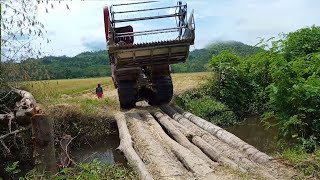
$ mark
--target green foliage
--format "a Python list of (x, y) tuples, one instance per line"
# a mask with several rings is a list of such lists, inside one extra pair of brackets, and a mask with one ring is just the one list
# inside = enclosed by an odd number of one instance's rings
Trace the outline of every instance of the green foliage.
[(2, 63), (4, 71), (8, 74), (8, 78), (10, 81), (19, 80), (36, 80), (59, 79), (84, 78), (97, 77), (103, 77), (111, 75), (109, 62), (109, 58), (106, 51), (98, 51), (96, 52), (88, 52), (82, 53), (74, 57), (69, 57), (63, 56), (57, 57), (51, 56), (45, 57), (38, 59), (28, 59), (19, 63), (10, 61)]
[[(186, 93), (175, 98), (178, 105), (202, 118), (203, 118), (217, 125), (221, 125), (226, 126), (230, 125), (235, 124), (238, 120), (236, 116), (227, 106), (211, 97), (207, 95), (205, 91), (190, 91)], [(204, 87), (203, 90), (205, 89)]]
[(226, 50), (227, 50), (236, 54), (241, 57), (247, 57), (247, 56), (255, 54), (261, 51), (262, 51), (262, 49), (244, 44), (240, 42), (234, 41), (225, 41), (221, 42), (217, 42), (213, 43), (202, 49), (196, 49), (190, 52), (187, 60), (185, 63), (175, 64), (171, 67), (175, 73), (182, 72), (196, 72), (207, 71), (207, 66), (208, 61), (211, 57), (216, 55), (220, 53), (221, 51)]
[(250, 105), (253, 100), (253, 88), (247, 75), (244, 71), (244, 69), (241, 64), (243, 61), (240, 57), (228, 51), (221, 51), (218, 55), (214, 56), (209, 62), (209, 66), (214, 70), (217, 75), (216, 80), (209, 83), (208, 84), (211, 90), (211, 96), (215, 97), (224, 103), (234, 111), (238, 116), (242, 116), (249, 112), (250, 112)]
[[(8, 74), (8, 78), (10, 81), (33, 80), (62, 79), (82, 78), (110, 76), (111, 73), (109, 61), (109, 57), (106, 51), (99, 51), (95, 52), (84, 52), (74, 57), (59, 56), (61, 57), (48, 56), (38, 59), (29, 59), (19, 62), (14, 62), (8, 61), (3, 64), (5, 74)], [(226, 42), (220, 42), (214, 43), (203, 49), (197, 49), (189, 53), (188, 60), (184, 63), (176, 64), (171, 67), (174, 73), (185, 72), (197, 72), (206, 71), (207, 69), (206, 65), (209, 59), (223, 50), (228, 50), (242, 57), (246, 57), (262, 50), (260, 48), (254, 47), (239, 42), (231, 41)]]
[[(88, 180), (112, 179), (126, 179), (130, 180), (134, 179), (138, 179), (138, 176), (130, 169), (121, 166), (115, 165), (111, 165), (101, 162), (96, 159), (89, 163), (82, 163), (78, 166), (80, 167), (69, 168), (65, 168), (59, 171), (58, 173), (51, 177), (50, 177), (46, 179), (58, 180), (62, 180), (66, 179), (75, 180), (81, 179)], [(31, 171), (31, 172), (27, 174), (25, 178), (19, 178), (22, 179), (29, 180), (34, 179), (38, 179), (43, 176), (34, 171)]]
[(22, 171), (19, 169), (19, 163), (18, 165), (19, 161), (17, 161), (15, 162), (11, 165), (5, 168), (5, 171), (10, 174), (14, 174), (13, 175), (18, 173)]
[[(320, 43), (320, 27), (312, 26), (290, 33), (282, 39), (271, 43), (272, 45), (269, 50), (261, 52), (246, 58), (242, 58), (229, 51), (223, 51), (212, 58), (209, 62), (209, 67), (217, 74), (216, 79), (207, 84), (209, 90), (206, 94), (217, 99), (224, 103), (240, 116), (248, 113), (257, 112), (264, 112), (274, 115), (278, 121), (280, 132), (280, 137), (289, 140), (291, 142), (300, 144), (306, 149), (311, 152), (315, 149), (316, 144), (319, 143), (320, 137)], [(265, 42), (265, 45), (270, 42)]]
[(285, 59), (289, 60), (289, 61), (293, 60), (297, 57), (304, 57), (309, 54), (316, 52), (319, 52), (320, 42), (320, 27), (318, 26), (313, 26), (309, 28), (304, 28), (288, 34), (282, 45)]

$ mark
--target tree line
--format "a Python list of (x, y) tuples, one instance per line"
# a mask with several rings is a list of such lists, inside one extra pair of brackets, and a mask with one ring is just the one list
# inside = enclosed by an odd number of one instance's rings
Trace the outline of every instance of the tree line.
[[(36, 59), (29, 58), (29, 59), (19, 62), (13, 62), (3, 63), (4, 70), (8, 75), (10, 80), (36, 80), (59, 79), (86, 78), (110, 76), (111, 72), (109, 61), (109, 56), (105, 50), (98, 51), (81, 53), (73, 57), (61, 56), (47, 56), (42, 58)], [(207, 64), (209, 59), (223, 50), (228, 50), (242, 57), (246, 57), (261, 51), (261, 48), (251, 46), (235, 41), (227, 41), (225, 42), (215, 42), (202, 49), (196, 49), (190, 52), (189, 56), (186, 62), (172, 65), (172, 69), (174, 73), (195, 72), (207, 71), (208, 69)]]

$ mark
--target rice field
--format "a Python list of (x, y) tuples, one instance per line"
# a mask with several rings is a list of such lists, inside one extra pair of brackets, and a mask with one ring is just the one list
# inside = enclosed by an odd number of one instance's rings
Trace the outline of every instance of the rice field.
[[(74, 79), (53, 80), (35, 81), (22, 82), (22, 85), (24, 88), (31, 92), (39, 103), (46, 107), (52, 105), (65, 103), (64, 104), (76, 105), (79, 106), (86, 111), (94, 113), (96, 107), (111, 106), (115, 107), (119, 106), (118, 103), (117, 91), (114, 87), (111, 77), (102, 77), (98, 78)], [(212, 75), (207, 72), (200, 72), (198, 73), (190, 73), (172, 74), (174, 89), (175, 94), (179, 94), (185, 92), (186, 90), (195, 88), (208, 79)], [(102, 100), (97, 99), (95, 95), (95, 87), (100, 83), (104, 90), (106, 95)]]

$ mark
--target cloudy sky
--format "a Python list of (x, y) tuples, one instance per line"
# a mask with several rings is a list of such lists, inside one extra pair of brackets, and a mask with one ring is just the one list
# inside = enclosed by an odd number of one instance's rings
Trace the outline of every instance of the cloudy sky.
[[(223, 0), (187, 0), (188, 8), (188, 14), (193, 8), (195, 13), (196, 33), (196, 40), (193, 48), (199, 49), (204, 47), (209, 43), (214, 41), (233, 40), (240, 41), (254, 46), (261, 38), (277, 37), (279, 33), (287, 33), (306, 26), (316, 25), (320, 25), (320, 0)], [(53, 2), (54, 9), (49, 9), (49, 13), (46, 13), (45, 8), (39, 8), (38, 15), (40, 21), (44, 23), (45, 27), (48, 32), (47, 35), (52, 42), (43, 47), (47, 55), (62, 55), (73, 56), (84, 51), (88, 51), (106, 49), (103, 19), (103, 6), (127, 1), (90, 0), (84, 1), (75, 1), (68, 1), (69, 11), (66, 7), (66, 3)], [(161, 27), (173, 27), (175, 24), (174, 20), (166, 20), (168, 21), (146, 23), (142, 22), (134, 22), (131, 24), (135, 30), (153, 29)], [(157, 6), (162, 6), (175, 5), (176, 1), (168, 1), (157, 2)], [(135, 9), (142, 8), (150, 8), (155, 6), (151, 3), (138, 6), (131, 6)], [(123, 18), (136, 16), (135, 14), (122, 16)], [(153, 37), (155, 40), (163, 38), (163, 36)], [(146, 40), (141, 37), (139, 41)]]

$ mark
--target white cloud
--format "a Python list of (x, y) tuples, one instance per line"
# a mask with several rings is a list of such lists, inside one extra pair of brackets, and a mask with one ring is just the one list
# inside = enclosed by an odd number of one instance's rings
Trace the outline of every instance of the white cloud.
[[(193, 8), (195, 12), (196, 32), (196, 37), (195, 48), (202, 48), (211, 41), (220, 40), (236, 40), (253, 45), (258, 42), (258, 37), (263, 37), (268, 38), (277, 35), (282, 32), (287, 33), (306, 26), (310, 26), (314, 24), (320, 25), (320, 15), (319, 10), (320, 4), (320, 0), (271, 0), (267, 1), (255, 0), (227, 0), (223, 1), (219, 0), (208, 1), (188, 0), (188, 13)], [(103, 44), (105, 40), (103, 18), (102, 10), (105, 4), (111, 4), (111, 1), (68, 1), (69, 11), (62, 2), (59, 6), (58, 2), (54, 2), (54, 10), (49, 9), (49, 13), (45, 13), (44, 8), (40, 8), (39, 17), (44, 24), (49, 33), (48, 37), (53, 41), (44, 47), (48, 54), (73, 56), (83, 51), (92, 50), (92, 48), (103, 48)], [(141, 30), (161, 28), (175, 25), (173, 21), (166, 21), (148, 24), (142, 21), (133, 24), (135, 30)], [(160, 5), (175, 5), (177, 1), (161, 1)], [(134, 7), (137, 8), (154, 7), (154, 5), (147, 4)], [(167, 37), (164, 35), (154, 36), (152, 40), (157, 40)], [(138, 16), (139, 14), (136, 13), (126, 16), (131, 17)], [(139, 37), (138, 40), (145, 41), (145, 37)]]

